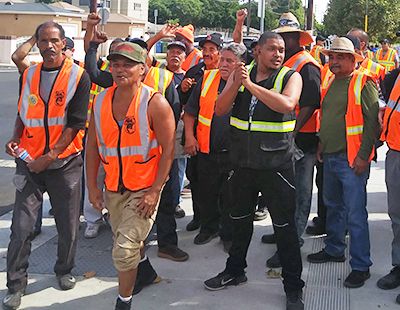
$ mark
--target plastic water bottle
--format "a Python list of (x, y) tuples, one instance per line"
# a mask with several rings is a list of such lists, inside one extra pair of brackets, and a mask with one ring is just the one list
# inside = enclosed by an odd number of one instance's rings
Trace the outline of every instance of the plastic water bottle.
[(14, 149), (15, 152), (17, 153), (18, 157), (27, 163), (29, 163), (33, 161), (34, 160), (27, 151), (27, 150), (21, 147), (15, 146)]

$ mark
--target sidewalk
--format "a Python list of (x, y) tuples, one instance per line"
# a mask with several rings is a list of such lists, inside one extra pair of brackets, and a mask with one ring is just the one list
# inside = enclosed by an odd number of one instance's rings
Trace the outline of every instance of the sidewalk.
[[(191, 255), (188, 261), (179, 263), (157, 257), (157, 246), (155, 241), (151, 241), (147, 253), (154, 267), (164, 281), (145, 288), (141, 293), (134, 297), (133, 309), (190, 309), (213, 310), (252, 309), (280, 310), (285, 309), (285, 296), (281, 279), (267, 279), (265, 261), (274, 254), (277, 246), (261, 244), (261, 235), (272, 232), (271, 218), (255, 223), (253, 239), (249, 249), (247, 274), (248, 282), (245, 286), (231, 287), (221, 291), (211, 292), (204, 289), (203, 281), (215, 275), (223, 270), (228, 256), (223, 250), (218, 238), (205, 245), (194, 245), (193, 240), (197, 232), (186, 232), (185, 227), (192, 217), (191, 202), (190, 196), (184, 196), (181, 206), (186, 212), (186, 218), (176, 220), (178, 225), (179, 246)], [(376, 283), (379, 278), (389, 272), (391, 268), (390, 245), (392, 238), (390, 222), (387, 212), (386, 191), (384, 180), (384, 163), (386, 148), (382, 147), (379, 151), (379, 162), (372, 164), (371, 175), (368, 186), (368, 203), (371, 243), (371, 257), (374, 264), (371, 268), (371, 277), (362, 288), (352, 290), (344, 288), (343, 283), (350, 270), (348, 260), (344, 263), (310, 264), (305, 259), (309, 253), (320, 250), (323, 246), (323, 239), (305, 235), (305, 244), (302, 248), (303, 266), (303, 279), (306, 283), (305, 292), (305, 302), (307, 310), (347, 310), (400, 309), (400, 305), (396, 304), (395, 299), (400, 290), (384, 291), (377, 288)], [(50, 203), (46, 200), (42, 233), (33, 243), (29, 271), (29, 284), (20, 309), (41, 309), (68, 310), (66, 309), (109, 310), (114, 309), (117, 292), (117, 273), (112, 264), (111, 254), (112, 236), (109, 230), (103, 229), (96, 239), (88, 240), (83, 238), (84, 223), (80, 231), (76, 263), (77, 267), (73, 269), (73, 274), (77, 276), (78, 283), (74, 289), (69, 291), (61, 291), (52, 270), (55, 261), (56, 241), (56, 231), (53, 218), (47, 217)], [(5, 254), (9, 237), (9, 229), (12, 214), (8, 213), (0, 217), (0, 296), (2, 300), (6, 293)], [(82, 274), (93, 270), (97, 273), (94, 278), (84, 279)], [(316, 195), (314, 193), (311, 218), (316, 215)]]

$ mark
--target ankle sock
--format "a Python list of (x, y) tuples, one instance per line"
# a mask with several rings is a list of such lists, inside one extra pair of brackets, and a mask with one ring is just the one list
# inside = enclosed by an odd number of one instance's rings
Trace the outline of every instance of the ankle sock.
[(118, 298), (122, 301), (126, 303), (128, 303), (132, 298), (132, 296), (125, 298), (118, 294)]

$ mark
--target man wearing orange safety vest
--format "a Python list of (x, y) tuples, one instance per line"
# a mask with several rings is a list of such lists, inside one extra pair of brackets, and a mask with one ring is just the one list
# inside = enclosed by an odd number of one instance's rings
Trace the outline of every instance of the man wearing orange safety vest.
[[(400, 220), (399, 213), (400, 191), (399, 181), (400, 175), (400, 103), (400, 76), (398, 74), (390, 94), (385, 111), (383, 123), (383, 131), (381, 136), (381, 140), (386, 142), (389, 149), (386, 155), (385, 170), (385, 178), (387, 190), (388, 213), (391, 219), (393, 234), (393, 239), (391, 244), (392, 248), (391, 252), (393, 269), (376, 283), (378, 287), (385, 290), (392, 289), (400, 286), (400, 248), (399, 244), (400, 236)], [(400, 304), (400, 294), (395, 300)]]
[(346, 37), (335, 38), (330, 49), (321, 51), (329, 57), (329, 67), (334, 76), (329, 82), (326, 89), (322, 91), (320, 142), (318, 153), (318, 160), (324, 163), (324, 178), (323, 182), (324, 200), (327, 210), (325, 247), (322, 251), (308, 255), (307, 260), (312, 263), (342, 262), (346, 260), (344, 254), (346, 246), (345, 237), (347, 228), (351, 237), (350, 252), (350, 265), (352, 270), (345, 280), (343, 285), (349, 288), (360, 288), (370, 276), (369, 268), (372, 264), (370, 257), (370, 245), (368, 223), (368, 214), (366, 208), (366, 185), (369, 172), (369, 164), (374, 155), (374, 145), (378, 121), (378, 112), (379, 108), (377, 87), (372, 77), (354, 69), (357, 62), (363, 61), (363, 57), (355, 52), (352, 42)]
[(324, 43), (326, 40), (326, 38), (321, 35), (317, 35), (316, 39), (316, 43), (313, 47), (310, 52), (310, 54), (319, 64), (323, 66), (326, 62), (325, 55), (324, 55), (320, 53)]
[(157, 208), (163, 187), (167, 178), (174, 155), (174, 136), (175, 126), (173, 112), (164, 97), (153, 89), (141, 83), (145, 70), (146, 50), (137, 44), (123, 41), (108, 56), (112, 69), (112, 74), (116, 85), (105, 90), (96, 97), (89, 128), (86, 155), (87, 184), (89, 192), (89, 199), (94, 208), (101, 210), (101, 204), (104, 203), (102, 191), (97, 187), (97, 173), (100, 162), (103, 162), (106, 173), (105, 199), (109, 210), (114, 237), (113, 260), (118, 271), (119, 291), (115, 309), (120, 310), (127, 310), (131, 308), (133, 291), (139, 263), (146, 259), (142, 246), (154, 222)]
[[(185, 125), (185, 150), (190, 155), (198, 157), (198, 186), (200, 201), (200, 231), (194, 239), (194, 244), (203, 245), (219, 235), (224, 245), (224, 251), (228, 252), (232, 241), (232, 235), (231, 220), (229, 216), (230, 201), (227, 185), (229, 174), (232, 169), (228, 150), (230, 146), (229, 136), (230, 124), (230, 113), (220, 117), (214, 114), (215, 101), (224, 88), (227, 80), (237, 63), (246, 61), (246, 48), (243, 44), (233, 43), (222, 49), (218, 70), (207, 70), (194, 88), (192, 94), (185, 107), (184, 121)], [(197, 118), (198, 122), (196, 135), (194, 131), (194, 125)]]
[(176, 40), (182, 42), (186, 47), (186, 58), (182, 66), (182, 70), (187, 71), (194, 66), (203, 61), (203, 56), (201, 51), (194, 47), (193, 42), (194, 44), (194, 35), (193, 33), (194, 29), (193, 25), (190, 24), (176, 30), (175, 35)]
[[(301, 247), (304, 242), (301, 237), (306, 226), (311, 206), (314, 168), (317, 162), (316, 154), (318, 143), (318, 138), (316, 135), (319, 129), (320, 87), (321, 82), (320, 65), (303, 47), (313, 42), (312, 37), (305, 31), (300, 30), (300, 25), (296, 17), (291, 13), (284, 13), (280, 19), (280, 23), (278, 28), (273, 30), (282, 36), (285, 42), (285, 57), (283, 65), (299, 72), (303, 81), (302, 91), (299, 102), (296, 106), (296, 126), (294, 132), (295, 142), (305, 156), (299, 155), (295, 163), (296, 193), (296, 208), (295, 219), (300, 245)], [(267, 260), (267, 266), (271, 268), (278, 268), (281, 266), (277, 251), (271, 258)], [(275, 243), (276, 239), (275, 234), (262, 236), (262, 241), (266, 243)]]
[(385, 73), (387, 73), (394, 69), (399, 67), (399, 57), (397, 51), (394, 49), (390, 48), (389, 42), (386, 38), (381, 41), (381, 48), (376, 51), (375, 56), (375, 61), (385, 67)]
[[(59, 24), (52, 22), (47, 22), (37, 27), (36, 38), (38, 47), (44, 61), (26, 69), (21, 77), (20, 97), (18, 105), (18, 113), (15, 123), (13, 138), (6, 144), (6, 153), (15, 157), (17, 166), (14, 181), (17, 190), (11, 229), (10, 241), (7, 254), (7, 284), (9, 291), (3, 301), (3, 306), (8, 309), (17, 309), (27, 286), (27, 270), (35, 224), (45, 191), (49, 194), (58, 232), (58, 257), (54, 268), (61, 290), (72, 289), (75, 285), (75, 278), (70, 274), (74, 264), (79, 224), (82, 163), (80, 153), (83, 149), (82, 140), (84, 132), (87, 108), (89, 99), (90, 79), (85, 70), (64, 57), (62, 53), (65, 46), (65, 32)], [(25, 149), (32, 159), (23, 160), (18, 155)]]

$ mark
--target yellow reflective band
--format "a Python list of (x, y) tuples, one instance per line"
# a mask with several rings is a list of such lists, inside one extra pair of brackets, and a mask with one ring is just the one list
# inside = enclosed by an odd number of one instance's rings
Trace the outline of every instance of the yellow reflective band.
[[(165, 92), (167, 88), (168, 85), (167, 84), (168, 79), (167, 78), (167, 72), (164, 71), (163, 74), (164, 72), (163, 76), (164, 82), (163, 91), (163, 95), (165, 98)], [(164, 70), (166, 69), (161, 69)]]
[[(265, 132), (290, 132), (294, 130), (296, 121), (294, 119), (293, 121), (281, 122), (272, 122), (254, 121), (251, 123), (251, 127), (250, 131)], [(249, 126), (249, 122), (238, 119), (234, 117), (231, 117), (230, 124), (238, 129), (244, 130), (248, 130)]]
[(155, 70), (155, 85), (154, 89), (157, 91), (159, 91), (158, 84), (159, 86), (159, 78), (160, 80), (159, 75), (159, 70)]
[(202, 98), (203, 97), (206, 97), (208, 91), (211, 86), (212, 83), (216, 75), (218, 70), (211, 70), (211, 71), (204, 82), (204, 87), (201, 93)]
[(109, 65), (109, 62), (106, 60), (104, 60), (102, 65), (100, 69), (100, 70), (105, 71), (106, 71), (107, 68), (109, 72), (109, 67), (108, 69)]
[(359, 125), (359, 126), (348, 127), (347, 130), (347, 135), (353, 135), (362, 134), (363, 130), (363, 125)]
[(230, 122), (231, 126), (235, 127), (242, 130), (248, 130), (249, 126), (249, 123), (247, 121), (243, 121), (238, 119), (234, 117), (231, 117)]
[(199, 114), (198, 119), (199, 122), (206, 126), (210, 127), (211, 125), (211, 119), (209, 119)]
[(278, 74), (275, 80), (273, 89), (275, 89), (280, 93), (282, 92), (283, 84), (283, 79), (286, 74), (290, 69), (291, 68), (286, 67), (282, 67), (282, 68)]
[(361, 74), (359, 74), (356, 79), (354, 87), (355, 100), (356, 100), (355, 104), (358, 105), (362, 104), (361, 103), (360, 101), (361, 97), (361, 87), (363, 75)]

